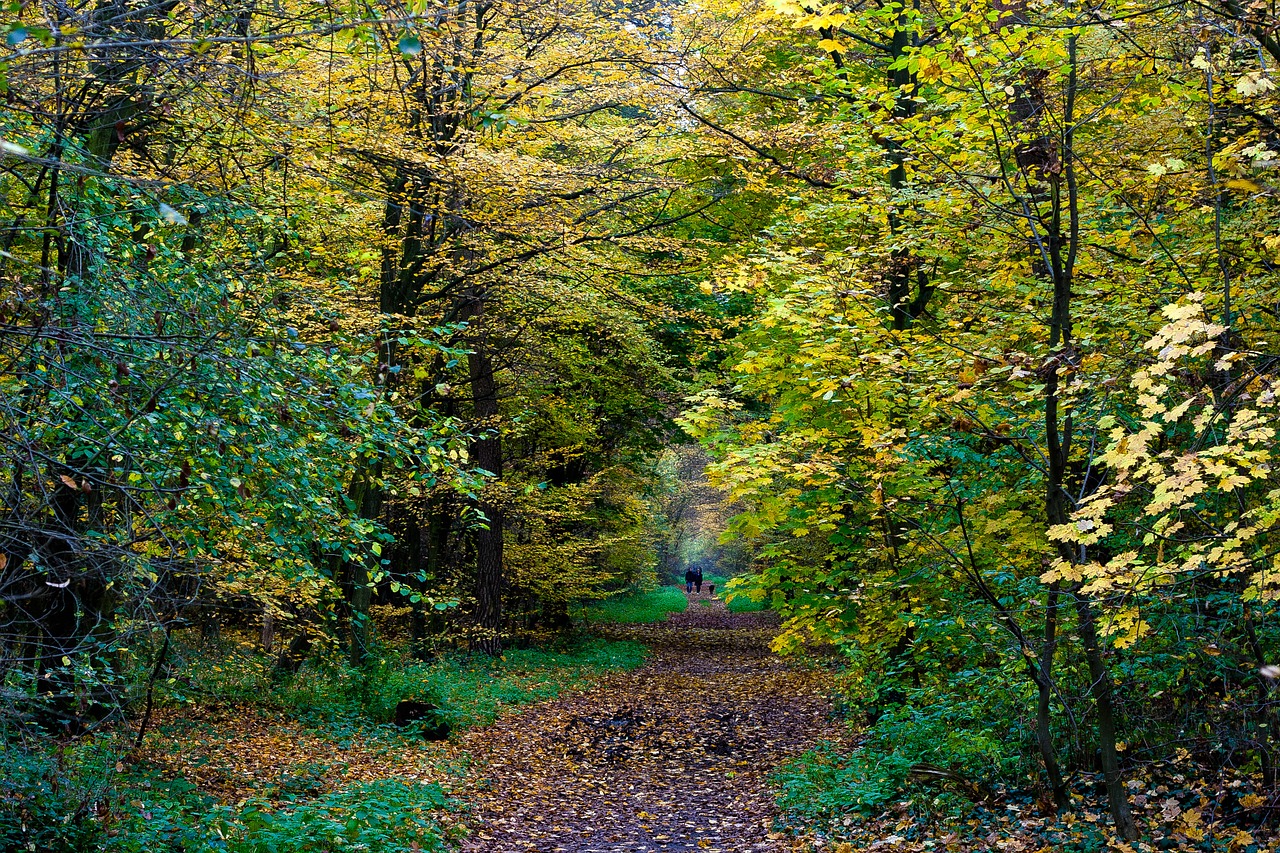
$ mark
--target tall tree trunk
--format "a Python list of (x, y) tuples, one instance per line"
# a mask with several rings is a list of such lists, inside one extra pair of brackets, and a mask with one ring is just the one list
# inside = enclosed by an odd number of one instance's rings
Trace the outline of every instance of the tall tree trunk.
[[(446, 551), (453, 521), (447, 498), (432, 496), (427, 505), (427, 523), (420, 531), (422, 542), (420, 547), (423, 557), (421, 568), (414, 576), (412, 584), (419, 592), (425, 592), (428, 583), (439, 581), (444, 572)], [(415, 655), (424, 659), (429, 656), (428, 639), (433, 630), (441, 630), (444, 624), (438, 619), (439, 611), (418, 605), (412, 610), (410, 627)]]
[[(497, 419), (499, 412), (497, 390), (493, 364), (486, 341), (482, 335), (475, 340), (468, 362), (475, 417), (481, 436), (472, 444), (472, 459), (478, 467), (489, 474), (491, 479), (482, 492), (480, 507), (488, 523), (475, 533), (476, 561), (476, 633), (474, 647), (491, 655), (499, 655), (502, 651), (503, 532), (504, 518), (502, 507), (492, 499), (493, 485), (502, 477), (502, 451)], [(483, 295), (476, 299), (470, 316), (478, 320), (483, 314)]]
[[(887, 294), (894, 330), (904, 330), (923, 313), (932, 295), (933, 288), (919, 258), (910, 249), (899, 246), (892, 251), (887, 274)], [(916, 74), (910, 71), (904, 60), (912, 48), (917, 46), (919, 40), (904, 4), (889, 44), (891, 64), (887, 80), (891, 92), (894, 96), (894, 120), (900, 123), (914, 116), (917, 110), (915, 95), (917, 87)], [(883, 144), (892, 167), (889, 172), (890, 198), (888, 221), (891, 239), (896, 243), (902, 240), (902, 224), (898, 205), (908, 185), (906, 164), (907, 152), (901, 140), (892, 137)]]
[[(900, 124), (917, 114), (918, 75), (909, 68), (906, 60), (920, 45), (920, 37), (915, 23), (920, 7), (916, 0), (913, 13), (905, 4), (901, 6), (895, 26), (884, 43), (875, 46), (887, 60), (886, 86), (894, 101), (894, 124)], [(922, 267), (918, 256), (910, 249), (899, 246), (891, 251), (888, 269), (885, 273), (886, 295), (892, 328), (903, 331), (925, 312), (936, 290), (928, 271)], [(890, 194), (887, 212), (889, 239), (896, 244), (903, 242), (903, 224), (899, 210), (900, 196), (908, 187), (907, 161), (908, 153), (901, 137), (889, 134), (880, 143), (890, 166), (888, 178)], [(829, 54), (840, 76), (848, 75), (844, 54), (837, 49)], [(838, 40), (838, 33), (835, 27), (824, 27), (818, 30), (823, 39)]]
[[(1051, 210), (1043, 238), (1038, 239), (1040, 255), (1046, 260), (1053, 286), (1049, 342), (1050, 354), (1045, 366), (1045, 422), (1048, 471), (1045, 500), (1046, 521), (1049, 526), (1067, 524), (1070, 516), (1071, 500), (1065, 486), (1073, 433), (1073, 415), (1060, 416), (1059, 368), (1073, 362), (1071, 302), (1074, 270), (1079, 244), (1078, 188), (1074, 166), (1074, 113), (1078, 82), (1076, 36), (1068, 36), (1068, 63), (1060, 159), (1045, 151), (1043, 160), (1021, 163), (1030, 176), (1033, 164), (1050, 184)], [(1090, 672), (1092, 694), (1098, 714), (1098, 737), (1110, 808), (1119, 835), (1126, 840), (1136, 840), (1137, 833), (1119, 771), (1111, 677), (1098, 642), (1093, 602), (1077, 585), (1072, 590), (1080, 634)], [(1059, 557), (1068, 562), (1083, 561), (1084, 555), (1067, 543), (1059, 543)], [(1036, 140), (1024, 152), (1034, 150), (1043, 140)]]

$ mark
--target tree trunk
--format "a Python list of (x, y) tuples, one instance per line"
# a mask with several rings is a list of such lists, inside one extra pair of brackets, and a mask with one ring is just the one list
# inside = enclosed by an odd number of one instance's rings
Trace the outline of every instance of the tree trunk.
[(1050, 589), (1046, 607), (1044, 637), (1036, 681), (1038, 692), (1036, 733), (1038, 746), (1046, 772), (1056, 810), (1060, 812), (1068, 808), (1070, 803), (1066, 787), (1053, 743), (1051, 723), (1052, 699), (1052, 673), (1057, 642), (1056, 634), (1060, 593), (1055, 583)]
[[(348, 598), (350, 639), (349, 659), (351, 666), (359, 668), (367, 663), (373, 638), (372, 624), (369, 613), (373, 591), (368, 561), (371, 557), (358, 557), (346, 563), (345, 570), (350, 589)], [(381, 475), (380, 466), (371, 471), (362, 469), (354, 475), (349, 494), (361, 518), (376, 519), (381, 515), (382, 494), (375, 482)]]
[[(427, 524), (419, 531), (423, 541), (420, 548), (424, 558), (420, 572), (415, 575), (412, 585), (420, 592), (425, 592), (428, 583), (439, 581), (443, 575), (445, 566), (444, 559), (453, 522), (448, 500), (440, 497), (434, 497), (429, 500), (427, 511)], [(422, 660), (431, 657), (428, 642), (431, 632), (444, 629), (439, 611), (419, 605), (412, 610), (410, 627), (414, 654)]]
[(491, 475), (492, 480), (483, 490), (480, 508), (487, 520), (486, 526), (476, 531), (476, 635), (473, 643), (474, 647), (491, 655), (501, 655), (503, 564), (503, 510), (492, 498), (492, 485), (502, 477), (501, 441), (497, 423), (498, 401), (493, 365), (483, 340), (478, 340), (468, 360), (475, 415), (482, 436), (472, 444), (472, 458), (477, 466)]
[(372, 625), (369, 614), (372, 597), (372, 589), (368, 567), (364, 561), (357, 559), (349, 564), (351, 588), (350, 601), (350, 638), (349, 661), (351, 666), (357, 668), (363, 667), (368, 661), (373, 638)]
[(1116, 731), (1112, 697), (1112, 681), (1098, 642), (1093, 606), (1089, 597), (1077, 591), (1074, 595), (1079, 626), (1091, 680), (1091, 689), (1098, 716), (1098, 740), (1111, 814), (1119, 835), (1127, 841), (1138, 839), (1138, 832), (1129, 808), (1127, 793), (1121, 779), (1116, 744)]
[(264, 652), (269, 653), (273, 650), (275, 643), (275, 620), (273, 615), (268, 608), (263, 613), (261, 628), (261, 645)]
[[(1074, 113), (1078, 82), (1077, 65), (1077, 39), (1073, 34), (1067, 41), (1069, 62), (1063, 114), (1063, 130), (1060, 155), (1033, 162), (1021, 159), (1019, 164), (1033, 181), (1033, 166), (1050, 186), (1051, 208), (1044, 235), (1033, 235), (1053, 283), (1049, 342), (1050, 356), (1045, 365), (1045, 416), (1047, 475), (1045, 502), (1046, 523), (1051, 527), (1069, 522), (1071, 500), (1065, 486), (1073, 433), (1073, 418), (1070, 413), (1060, 417), (1059, 370), (1062, 365), (1070, 365), (1073, 354), (1071, 305), (1075, 262), (1079, 246), (1079, 205), (1074, 153)], [(1136, 840), (1137, 832), (1119, 774), (1111, 678), (1098, 643), (1093, 604), (1077, 587), (1072, 592), (1098, 714), (1098, 735), (1111, 813), (1118, 833), (1126, 840)], [(1059, 558), (1069, 562), (1083, 561), (1084, 555), (1067, 543), (1058, 544)], [(1030, 102), (1039, 104), (1036, 80), (1024, 95)], [(1029, 122), (1038, 112), (1038, 108), (1025, 117)]]

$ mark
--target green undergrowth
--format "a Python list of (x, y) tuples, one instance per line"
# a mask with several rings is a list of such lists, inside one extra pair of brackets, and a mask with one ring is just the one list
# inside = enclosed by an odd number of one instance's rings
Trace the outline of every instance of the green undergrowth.
[(921, 765), (945, 768), (954, 775), (954, 786), (969, 786), (971, 791), (987, 790), (998, 780), (1018, 778), (1034, 770), (1023, 751), (1018, 749), (1018, 733), (1001, 730), (993, 721), (989, 696), (977, 693), (972, 699), (956, 694), (945, 701), (914, 704), (883, 703), (877, 710), (877, 721), (867, 730), (859, 749), (844, 754), (829, 744), (822, 745), (780, 769), (776, 777), (782, 810), (816, 824), (837, 817), (855, 819), (874, 815), (906, 801), (922, 811), (941, 813), (963, 806), (964, 800), (938, 791), (936, 783), (919, 784), (912, 778), (912, 768)]
[(459, 727), (491, 723), (506, 708), (553, 698), (566, 690), (581, 688), (606, 672), (635, 669), (643, 665), (648, 650), (636, 642), (593, 639), (581, 642), (563, 651), (523, 650), (510, 652), (500, 661), (474, 656), (447, 659), (428, 669), (418, 679), (408, 672), (404, 688), (441, 705), (447, 719)]
[[(438, 785), (393, 779), (329, 789), (331, 774), (318, 766), (313, 776), (293, 774), (259, 781), (257, 795), (231, 805), (220, 803), (185, 781), (159, 778), (127, 758), (134, 734), (128, 727), (57, 745), (16, 731), (0, 731), (0, 851), (143, 853), (313, 853), (441, 851), (448, 848), (438, 812), (452, 807)], [(496, 659), (481, 655), (451, 654), (432, 662), (417, 662), (392, 649), (382, 649), (368, 668), (357, 670), (333, 662), (311, 661), (295, 677), (279, 678), (270, 656), (229, 642), (177, 648), (193, 677), (162, 683), (158, 698), (170, 708), (241, 705), (283, 713), (332, 741), (337, 752), (357, 741), (365, 748), (395, 750), (411, 740), (421, 743), (417, 732), (390, 725), (400, 699), (418, 699), (439, 705), (439, 715), (456, 729), (487, 724), (507, 710), (585, 686), (607, 672), (641, 667), (647, 651), (640, 643), (579, 637), (546, 648), (513, 650)], [(202, 734), (201, 716), (180, 714), (150, 732), (147, 743), (180, 752), (184, 738)]]
[(767, 609), (767, 604), (763, 600), (759, 601), (754, 600), (743, 594), (739, 594), (731, 597), (726, 597), (726, 608), (733, 613), (759, 612)]
[(187, 782), (155, 778), (118, 760), (121, 744), (106, 736), (59, 746), (56, 750), (32, 753), (10, 739), (0, 755), (0, 850), (51, 853), (162, 853), (333, 853), (361, 851), (404, 853), (447, 850), (448, 833), (439, 819), (441, 812), (455, 807), (438, 785), (395, 779), (360, 783), (311, 796), (296, 793), (270, 800), (254, 796), (231, 805), (219, 803)]
[[(871, 721), (854, 748), (826, 741), (778, 768), (770, 779), (777, 797), (781, 825), (820, 844), (819, 849), (842, 851), (876, 849), (894, 837), (913, 845), (908, 849), (1013, 850), (1059, 850), (1068, 853), (1097, 853), (1117, 849), (1099, 774), (1078, 766), (1069, 773), (1071, 809), (1055, 819), (1049, 811), (1031, 731), (1024, 726), (1001, 726), (1020, 696), (991, 672), (964, 671), (950, 675), (947, 693), (937, 688), (846, 695), (837, 700), (836, 713)], [(1217, 769), (1183, 762), (1153, 762), (1125, 769), (1134, 815), (1143, 843), (1127, 849), (1256, 853), (1276, 848), (1251, 840), (1266, 820), (1272, 791), (1263, 788), (1258, 768)], [(956, 846), (956, 838), (974, 840), (972, 845)]]
[(280, 677), (272, 658), (249, 648), (223, 644), (214, 649), (193, 650), (195, 678), (165, 685), (162, 700), (171, 705), (198, 705), (204, 703), (243, 703), (286, 712), (288, 716), (321, 726), (380, 725), (392, 721), (397, 703), (407, 698), (439, 705), (439, 716), (456, 729), (491, 723), (504, 709), (551, 698), (566, 690), (583, 686), (605, 672), (638, 668), (644, 661), (646, 650), (638, 643), (577, 636), (545, 648), (511, 650), (498, 659), (479, 654), (451, 653), (429, 662), (418, 661), (395, 649), (380, 649), (369, 665), (358, 669), (334, 662), (316, 661), (306, 664), (297, 675)]
[(1127, 773), (1139, 843), (1119, 844), (1101, 788), (1101, 773), (1077, 772), (1069, 776), (1071, 807), (1055, 817), (1047, 807), (1046, 795), (1028, 776), (1015, 785), (996, 784), (974, 787), (982, 777), (959, 774), (961, 778), (925, 783), (909, 781), (882, 751), (865, 751), (824, 743), (780, 768), (773, 776), (780, 808), (779, 825), (810, 840), (814, 849), (851, 853), (858, 850), (1051, 850), (1066, 853), (1103, 853), (1120, 850), (1170, 850), (1188, 853), (1264, 853), (1277, 849), (1266, 821), (1271, 790), (1263, 788), (1260, 775), (1238, 770), (1192, 767), (1185, 763), (1155, 762)]
[(585, 607), (583, 615), (587, 623), (648, 623), (662, 621), (668, 614), (683, 612), (688, 606), (688, 600), (682, 589), (672, 586), (665, 586), (649, 591), (635, 591)]

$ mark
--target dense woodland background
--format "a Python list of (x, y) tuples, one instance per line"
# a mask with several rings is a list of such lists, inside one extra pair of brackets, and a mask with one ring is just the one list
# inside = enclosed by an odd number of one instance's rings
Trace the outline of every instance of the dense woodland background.
[(56, 847), (101, 817), (71, 781), (85, 743), (107, 744), (105, 766), (142, 743), (152, 711), (202, 680), (218, 647), (252, 645), (273, 685), (324, 670), (365, 691), (384, 682), (387, 649), (424, 661), (454, 649), (491, 654), (555, 641), (581, 619), (581, 605), (679, 576), (693, 562), (737, 578), (731, 592), (780, 613), (779, 652), (840, 654), (842, 705), (866, 734), (860, 751), (816, 754), (788, 780), (783, 800), (809, 823), (872, 816), (905, 801), (928, 816), (996, 791), (1020, 791), (1050, 816), (1105, 802), (1113, 835), (1131, 842), (1153, 830), (1131, 810), (1199, 779), (1200, 808), (1167, 807), (1157, 821), (1179, 843), (1249, 849), (1277, 808), (1280, 485), (1276, 443), (1280, 274), (1280, 22), (1274, 0), (899, 2), (435, 2), (11, 1), (0, 21), (0, 458), (0, 721), (6, 746), (0, 795), (0, 845)]

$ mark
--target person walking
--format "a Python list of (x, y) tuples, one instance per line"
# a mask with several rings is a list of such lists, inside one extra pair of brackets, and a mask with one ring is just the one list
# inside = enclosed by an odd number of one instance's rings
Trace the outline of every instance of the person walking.
[(701, 587), (703, 579), (703, 574), (701, 569), (699, 566), (694, 573), (694, 583), (698, 594), (701, 594)]
[(685, 575), (686, 589), (687, 594), (692, 593), (695, 579), (697, 576), (691, 566), (686, 571)]

